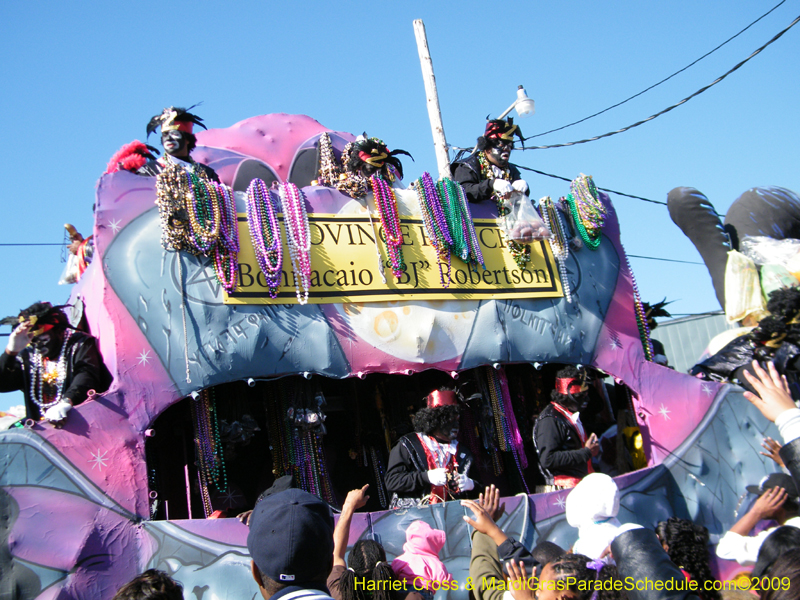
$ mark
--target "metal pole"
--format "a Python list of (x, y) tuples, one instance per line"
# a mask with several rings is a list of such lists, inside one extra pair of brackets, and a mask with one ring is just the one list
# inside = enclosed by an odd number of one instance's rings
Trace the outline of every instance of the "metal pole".
[(440, 177), (450, 177), (449, 159), (446, 140), (444, 131), (432, 62), (429, 51), (424, 23), (421, 19), (416, 19), (413, 23), (421, 65), (427, 100), (427, 107), (433, 135), (435, 152)]

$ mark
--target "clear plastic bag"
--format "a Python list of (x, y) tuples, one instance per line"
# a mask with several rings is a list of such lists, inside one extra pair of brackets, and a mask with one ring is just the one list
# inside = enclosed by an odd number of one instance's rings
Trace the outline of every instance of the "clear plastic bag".
[(68, 253), (66, 264), (58, 283), (60, 285), (76, 284), (80, 277), (79, 260), (78, 256), (74, 254)]
[(769, 296), (773, 291), (789, 287), (796, 286), (800, 283), (795, 275), (790, 272), (785, 266), (778, 264), (764, 264), (760, 270), (760, 278), (762, 293), (765, 299), (768, 300)]
[(503, 227), (506, 239), (525, 244), (550, 237), (550, 233), (534, 207), (528, 195), (515, 190), (503, 207), (509, 211), (501, 219), (501, 226)]
[(762, 236), (744, 236), (740, 243), (740, 251), (757, 265), (776, 264), (785, 266), (791, 262), (797, 264), (800, 259), (800, 240), (792, 238), (778, 239)]
[(725, 277), (725, 310), (728, 323), (740, 322), (751, 316), (757, 322), (767, 315), (761, 289), (758, 270), (752, 259), (737, 251), (729, 251)]

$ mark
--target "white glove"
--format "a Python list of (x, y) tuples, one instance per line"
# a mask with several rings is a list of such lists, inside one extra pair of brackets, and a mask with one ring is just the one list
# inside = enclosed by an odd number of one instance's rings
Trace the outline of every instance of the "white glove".
[(511, 193), (513, 188), (511, 184), (506, 180), (497, 178), (493, 180), (492, 185), (494, 192), (500, 195), (506, 195)]
[(47, 409), (43, 415), (46, 420), (53, 422), (59, 422), (65, 420), (68, 413), (73, 407), (71, 403), (64, 400), (62, 400), (55, 405)]
[(529, 187), (526, 181), (520, 179), (513, 182), (511, 187), (516, 191), (521, 192), (519, 193), (527, 194), (529, 190)]
[(427, 473), (429, 480), (432, 485), (439, 486), (445, 485), (447, 481), (447, 474), (445, 468), (438, 468), (436, 469), (428, 470)]
[(12, 354), (16, 354), (20, 352), (30, 343), (32, 336), (29, 332), (30, 327), (30, 323), (21, 323), (11, 333), (6, 347), (6, 351)]
[(472, 490), (475, 486), (475, 482), (465, 474), (458, 473), (456, 477), (456, 481), (458, 488), (460, 492), (466, 492)]

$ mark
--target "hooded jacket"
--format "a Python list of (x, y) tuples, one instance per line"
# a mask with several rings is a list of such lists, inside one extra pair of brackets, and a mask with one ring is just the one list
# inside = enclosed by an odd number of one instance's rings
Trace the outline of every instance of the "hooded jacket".
[(446, 541), (446, 536), (444, 531), (431, 528), (426, 522), (419, 520), (410, 524), (406, 531), (406, 542), (403, 547), (404, 552), (393, 561), (391, 566), (397, 577), (404, 580), (416, 589), (440, 589), (442, 583), (452, 581), (452, 577), (439, 557), (439, 553), (442, 549)]

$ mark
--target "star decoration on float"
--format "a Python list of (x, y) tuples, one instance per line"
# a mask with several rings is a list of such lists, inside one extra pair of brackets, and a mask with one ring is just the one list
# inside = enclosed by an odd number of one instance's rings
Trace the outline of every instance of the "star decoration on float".
[(658, 412), (666, 420), (672, 420), (669, 416), (670, 410), (665, 406), (662, 403), (660, 408)]
[(149, 350), (144, 349), (146, 350), (142, 350), (142, 351), (138, 357), (140, 366), (141, 365), (147, 365), (151, 357), (150, 358)]
[(223, 502), (226, 506), (230, 508), (234, 507), (237, 503), (237, 499), (241, 497), (241, 495), (237, 493), (232, 490), (230, 490), (223, 494), (222, 497)]
[(559, 496), (556, 500), (554, 504), (558, 506), (559, 508), (563, 509), (565, 508), (566, 500), (564, 496)]
[(615, 350), (619, 348), (622, 348), (622, 345), (620, 341), (615, 337), (611, 337), (609, 341), (609, 346), (611, 350)]
[(115, 219), (116, 220), (110, 220), (109, 222), (109, 226), (114, 233), (117, 233), (120, 229), (120, 221)]
[(104, 451), (101, 455), (99, 448), (96, 454), (94, 453), (91, 454), (92, 458), (87, 462), (93, 463), (92, 468), (93, 471), (96, 467), (102, 472), (102, 468), (107, 466), (107, 461), (111, 459), (105, 458), (108, 451)]
[(712, 395), (713, 391), (709, 383), (703, 383), (701, 386), (702, 393), (709, 396)]

